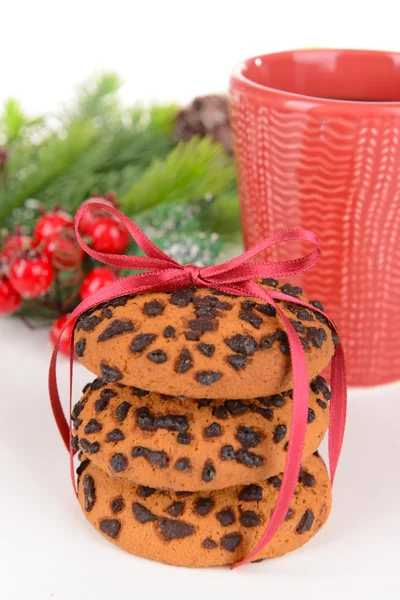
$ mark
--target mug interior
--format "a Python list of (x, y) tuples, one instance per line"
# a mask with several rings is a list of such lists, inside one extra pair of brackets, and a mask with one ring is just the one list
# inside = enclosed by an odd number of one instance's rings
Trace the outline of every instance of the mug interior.
[(241, 70), (241, 76), (259, 86), (310, 97), (339, 100), (369, 102), (400, 102), (400, 54), (377, 51), (320, 49), (291, 51), (261, 56), (246, 61)]

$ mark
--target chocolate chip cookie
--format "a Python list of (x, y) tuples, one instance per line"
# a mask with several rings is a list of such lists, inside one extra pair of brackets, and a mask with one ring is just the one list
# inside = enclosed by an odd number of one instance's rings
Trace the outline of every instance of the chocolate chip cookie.
[[(291, 388), (291, 366), (289, 345), (282, 321), (272, 305), (254, 298), (229, 296), (210, 289), (187, 288), (170, 293), (164, 292), (147, 293), (117, 298), (83, 314), (76, 323), (74, 335), (75, 348), (78, 358), (89, 370), (110, 383), (118, 382), (157, 392), (194, 398), (251, 399)], [(337, 339), (332, 333), (325, 316), (291, 302), (282, 301), (280, 305), (285, 314), (292, 322), (305, 349), (309, 379), (315, 377), (330, 362)], [(294, 297), (304, 299), (301, 288), (285, 284), (279, 287), (276, 280), (265, 280), (264, 287), (277, 288)], [(316, 308), (321, 308), (322, 304), (315, 302)]]
[[(211, 490), (239, 484), (248, 484), (277, 474), (284, 469), (290, 432), (292, 407), (292, 391), (247, 400), (221, 400), (177, 398), (118, 384), (108, 384), (101, 380), (95, 380), (86, 390), (82, 398), (75, 406), (72, 413), (74, 429), (73, 447), (77, 450), (81, 450), (94, 464), (110, 474), (137, 483), (153, 487), (176, 490)], [(308, 423), (303, 456), (306, 460), (319, 447), (328, 425), (330, 391), (324, 379), (319, 376), (310, 383)]]
[[(137, 486), (129, 482), (111, 477), (88, 460), (79, 466), (78, 497), (86, 518), (107, 538), (124, 550), (143, 557), (178, 566), (199, 567), (231, 564), (241, 560), (254, 548), (262, 535), (277, 499), (281, 476), (276, 476), (260, 483), (227, 488), (219, 491), (190, 493), (186, 492), (176, 493), (161, 491), (145, 486)], [(320, 457), (313, 455), (304, 464), (299, 476), (299, 482), (286, 518), (277, 535), (257, 556), (256, 561), (280, 556), (300, 547), (318, 532), (328, 517), (331, 505), (331, 491), (329, 478), (324, 463)]]

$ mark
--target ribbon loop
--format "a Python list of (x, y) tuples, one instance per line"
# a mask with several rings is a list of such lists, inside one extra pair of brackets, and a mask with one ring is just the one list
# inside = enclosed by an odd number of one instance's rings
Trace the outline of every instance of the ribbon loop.
[[(93, 258), (110, 266), (148, 271), (120, 279), (99, 290), (86, 299), (72, 312), (61, 331), (52, 355), (49, 371), (49, 393), (54, 416), (62, 438), (70, 453), (71, 477), (75, 488), (73, 457), (74, 453), (71, 447), (71, 422), (65, 418), (57, 388), (56, 365), (60, 338), (67, 327), (74, 324), (81, 314), (99, 304), (121, 296), (152, 291), (171, 291), (192, 285), (196, 287), (210, 287), (230, 295), (255, 297), (271, 303), (275, 308), (287, 332), (292, 361), (293, 399), (291, 432), (282, 483), (277, 502), (263, 535), (254, 549), (236, 566), (240, 566), (255, 557), (271, 540), (282, 524), (293, 497), (299, 474), (307, 424), (308, 402), (308, 380), (305, 353), (297, 333), (277, 301), (284, 300), (301, 305), (324, 315), (333, 331), (337, 334), (336, 325), (326, 314), (306, 302), (274, 289), (267, 289), (254, 282), (254, 278), (288, 277), (312, 268), (318, 260), (320, 254), (318, 237), (312, 232), (302, 229), (293, 229), (274, 234), (237, 257), (216, 266), (202, 267), (193, 264), (181, 265), (163, 252), (142, 232), (138, 226), (114, 207), (97, 201), (88, 201), (77, 211), (75, 222), (76, 236), (82, 248)], [(105, 208), (122, 222), (145, 256), (114, 255), (98, 252), (90, 248), (80, 235), (79, 224), (85, 212), (92, 208)], [(332, 362), (331, 381), (332, 398), (330, 411), (329, 458), (331, 477), (333, 481), (341, 450), (346, 418), (346, 378), (343, 349), (340, 342), (336, 347)], [(250, 262), (258, 255), (274, 245), (297, 240), (314, 244), (314, 250), (305, 256), (280, 262)], [(70, 367), (70, 415), (72, 403), (72, 378), (73, 348), (71, 340)]]

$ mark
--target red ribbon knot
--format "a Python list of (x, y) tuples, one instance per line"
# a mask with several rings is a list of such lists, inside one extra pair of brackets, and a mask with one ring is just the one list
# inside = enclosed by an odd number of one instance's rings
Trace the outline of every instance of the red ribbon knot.
[[(119, 268), (148, 271), (120, 279), (99, 290), (83, 301), (71, 314), (60, 335), (70, 323), (74, 324), (79, 316), (87, 310), (116, 297), (152, 291), (172, 291), (193, 285), (197, 287), (210, 287), (230, 295), (255, 297), (273, 305), (282, 321), (287, 333), (292, 363), (292, 380), (293, 384), (291, 433), (288, 447), (286, 463), (277, 502), (264, 533), (256, 546), (236, 567), (252, 560), (269, 542), (283, 523), (295, 491), (300, 470), (308, 415), (309, 386), (305, 354), (298, 334), (276, 300), (284, 300), (301, 305), (313, 311), (322, 313), (337, 334), (336, 326), (327, 314), (302, 300), (272, 288), (267, 289), (256, 283), (255, 279), (287, 277), (306, 271), (315, 265), (320, 255), (318, 238), (313, 232), (302, 229), (292, 229), (277, 233), (265, 239), (239, 256), (219, 265), (202, 267), (193, 264), (181, 265), (156, 247), (135, 223), (112, 206), (107, 206), (108, 210), (123, 223), (145, 256), (114, 255), (98, 252), (88, 247), (79, 232), (79, 224), (84, 213), (92, 208), (105, 208), (101, 202), (91, 201), (80, 207), (75, 218), (75, 232), (81, 247), (93, 258), (107, 265)], [(340, 454), (344, 432), (346, 412), (346, 381), (343, 349), (340, 343), (336, 347), (332, 361), (329, 442), (329, 459), (331, 479), (333, 481)], [(74, 453), (71, 447), (71, 422), (65, 418), (57, 389), (56, 366), (60, 337), (53, 351), (49, 371), (49, 393), (54, 416), (62, 438), (70, 453), (71, 476), (75, 488), (73, 457)], [(253, 258), (272, 246), (292, 241), (311, 242), (315, 249), (305, 256), (291, 260), (272, 262), (252, 262)], [(72, 407), (72, 382), (73, 346), (71, 341), (70, 368), (70, 398), (69, 415)]]

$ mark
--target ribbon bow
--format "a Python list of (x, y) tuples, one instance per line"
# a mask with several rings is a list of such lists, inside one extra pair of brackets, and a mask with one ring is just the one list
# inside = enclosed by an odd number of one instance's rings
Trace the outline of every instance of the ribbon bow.
[[(327, 315), (314, 306), (280, 291), (264, 288), (255, 282), (255, 278), (268, 278), (287, 277), (303, 272), (313, 267), (320, 257), (319, 240), (313, 232), (301, 229), (286, 230), (265, 239), (238, 257), (215, 266), (201, 267), (191, 264), (183, 266), (168, 256), (153, 244), (135, 223), (112, 206), (106, 208), (120, 219), (146, 256), (132, 256), (103, 253), (89, 248), (79, 233), (79, 224), (86, 211), (92, 208), (104, 208), (104, 204), (96, 201), (86, 202), (77, 212), (75, 219), (75, 231), (80, 246), (93, 258), (110, 266), (148, 271), (120, 279), (99, 290), (83, 301), (70, 315), (62, 331), (71, 323), (75, 324), (79, 315), (101, 303), (129, 294), (153, 291), (172, 291), (193, 285), (197, 287), (208, 287), (237, 296), (250, 296), (266, 301), (274, 306), (285, 327), (291, 352), (293, 392), (291, 432), (283, 478), (276, 505), (264, 533), (254, 549), (234, 568), (251, 561), (270, 541), (283, 523), (295, 491), (299, 475), (308, 416), (309, 385), (304, 350), (295, 329), (276, 301), (285, 300), (305, 307), (322, 314), (328, 319), (333, 330), (337, 333), (336, 326)], [(340, 454), (344, 432), (346, 413), (346, 381), (343, 348), (339, 342), (332, 360), (329, 442), (329, 458), (331, 481), (333, 482)], [(73, 460), (74, 452), (71, 448), (71, 422), (66, 420), (59, 398), (56, 376), (56, 363), (60, 339), (59, 337), (52, 355), (49, 372), (49, 393), (54, 416), (61, 435), (70, 455), (72, 481), (75, 487)], [(269, 247), (294, 240), (312, 242), (315, 247), (311, 253), (301, 258), (277, 262), (248, 262)], [(70, 414), (72, 403), (72, 378), (73, 346), (71, 341), (70, 366)]]

